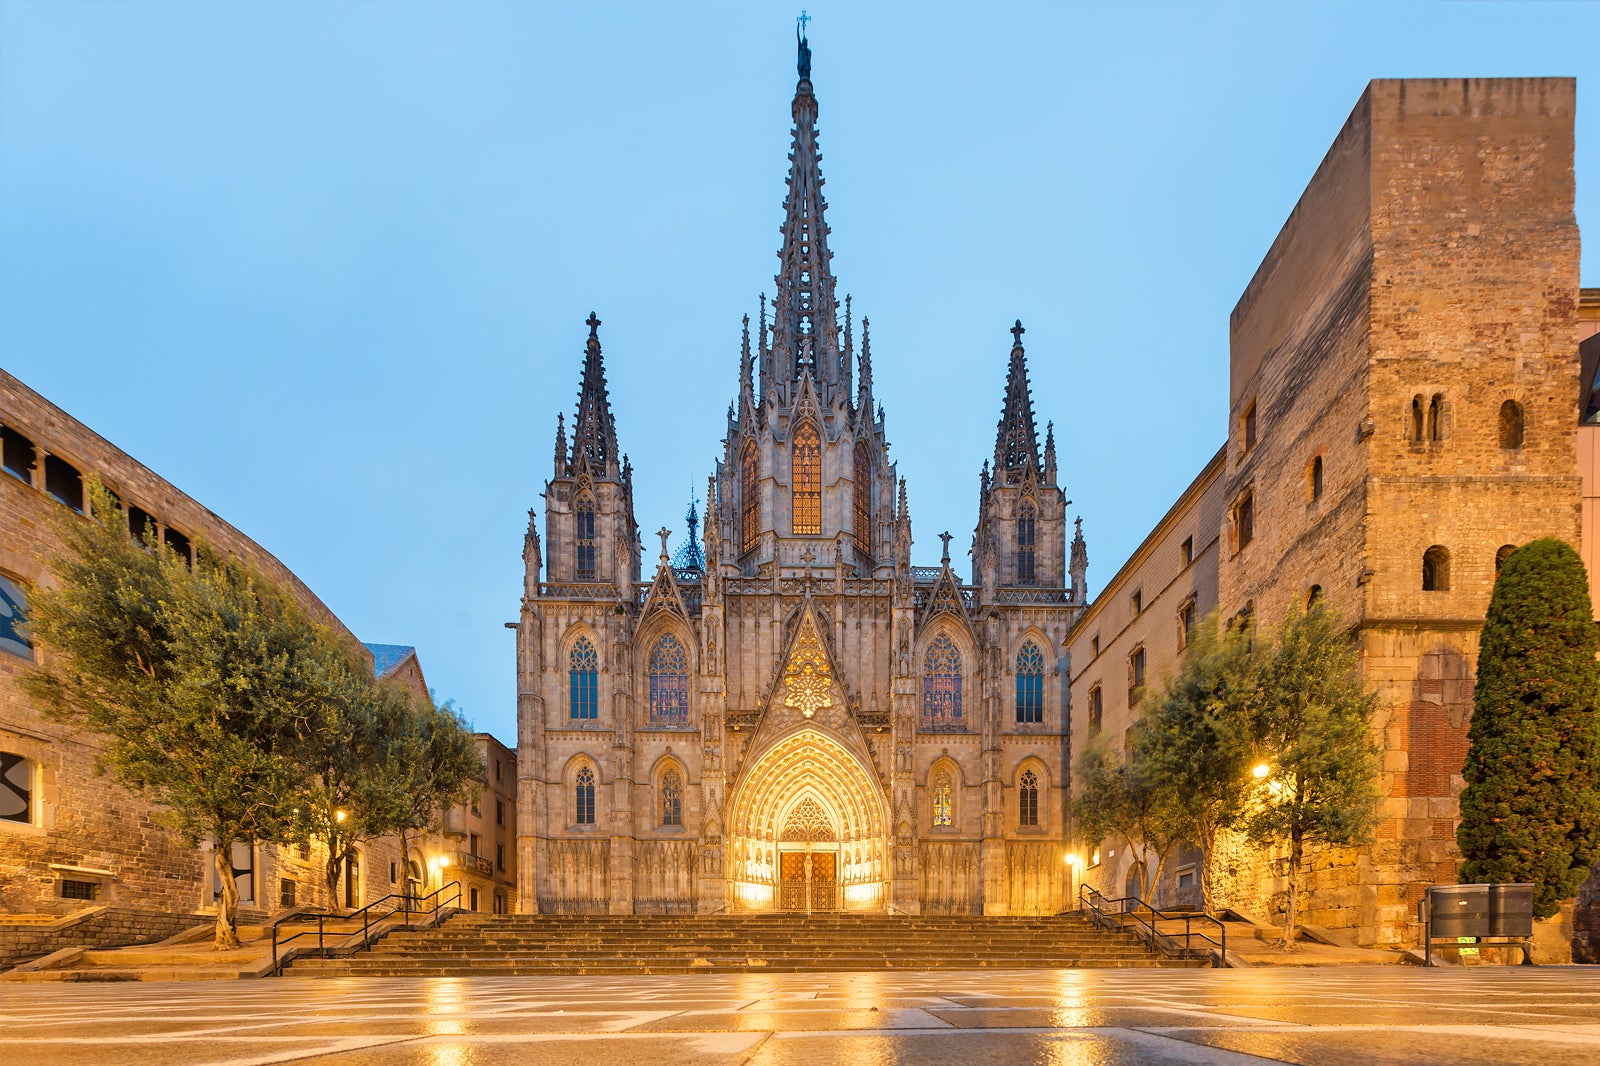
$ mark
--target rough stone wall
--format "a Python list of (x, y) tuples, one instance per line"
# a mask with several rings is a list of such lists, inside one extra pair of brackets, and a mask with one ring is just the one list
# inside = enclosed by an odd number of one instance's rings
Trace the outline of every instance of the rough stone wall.
[[(1365, 673), (1379, 688), (1382, 705), (1375, 727), (1383, 752), (1383, 821), (1369, 850), (1310, 859), (1313, 913), (1373, 944), (1409, 943), (1415, 901), (1424, 885), (1455, 878), (1454, 830), (1479, 628), (1493, 582), (1496, 550), (1547, 535), (1577, 542), (1579, 487), (1572, 419), (1576, 383), (1577, 232), (1573, 218), (1572, 127), (1574, 85), (1570, 79), (1376, 81), (1369, 87), (1233, 314), (1229, 500), (1253, 491), (1255, 536), (1251, 544), (1223, 554), (1220, 594), (1225, 614), (1250, 606), (1269, 625), (1314, 584), (1361, 627)], [(1449, 551), (1448, 588), (1423, 590), (1422, 554), (1436, 544)], [(1521, 447), (1501, 447), (1498, 418), (1507, 399), (1522, 405), (1525, 429)], [(1308, 499), (1307, 463), (1323, 454), (1323, 499)], [(1257, 444), (1245, 447), (1243, 425), (1255, 403)], [(1425, 424), (1419, 441), (1411, 406), (1418, 397)]]
[(119, 907), (105, 907), (84, 913), (84, 919), (62, 928), (51, 922), (0, 922), (0, 970), (70, 947), (105, 948), (157, 942), (198, 924), (200, 920), (192, 916), (161, 911)]

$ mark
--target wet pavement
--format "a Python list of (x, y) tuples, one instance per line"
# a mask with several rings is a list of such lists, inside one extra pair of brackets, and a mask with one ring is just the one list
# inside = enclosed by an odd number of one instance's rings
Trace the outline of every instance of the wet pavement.
[(1407, 967), (1325, 969), (968, 971), (901, 973), (700, 975), (651, 977), (297, 978), (258, 981), (24, 986), (0, 989), (0, 1062), (8, 1066), (315, 1062), (331, 1064), (397, 1063), (439, 1066), (497, 1063), (801, 1066), (829, 1063), (1114, 1066), (1127, 1063), (1475, 1064), (1600, 1062), (1600, 968), (1483, 968), (1426, 971)]

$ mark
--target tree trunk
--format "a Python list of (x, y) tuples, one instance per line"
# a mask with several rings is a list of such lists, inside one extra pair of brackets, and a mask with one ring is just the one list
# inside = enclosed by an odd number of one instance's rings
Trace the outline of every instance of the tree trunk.
[(398, 831), (400, 850), (400, 858), (399, 867), (402, 898), (406, 901), (405, 905), (408, 912), (409, 910), (410, 885), (407, 840), (407, 830), (403, 825)]
[(237, 929), (238, 888), (234, 878), (231, 858), (234, 841), (230, 839), (215, 846), (213, 857), (214, 866), (221, 889), (217, 902), (217, 911), (214, 941), (214, 949), (219, 951), (236, 949), (240, 947)]
[(1285, 913), (1284, 936), (1279, 946), (1284, 950), (1294, 950), (1295, 932), (1298, 904), (1298, 885), (1300, 874), (1300, 866), (1303, 853), (1303, 836), (1299, 831), (1291, 832), (1291, 840)]
[(328, 893), (328, 911), (337, 913), (343, 909), (338, 897), (338, 885), (341, 868), (348, 854), (348, 848), (341, 852), (337, 834), (330, 834), (328, 838), (328, 854), (325, 866), (325, 876)]
[(1215, 842), (1215, 834), (1202, 832), (1197, 847), (1200, 852), (1199, 873), (1202, 895), (1203, 909), (1205, 914), (1215, 916), (1216, 908), (1211, 871), (1212, 856)]

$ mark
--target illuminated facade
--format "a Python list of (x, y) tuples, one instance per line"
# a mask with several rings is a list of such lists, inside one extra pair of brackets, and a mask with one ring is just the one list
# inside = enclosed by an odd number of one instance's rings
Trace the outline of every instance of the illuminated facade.
[(703, 913), (726, 909), (853, 910), (905, 913), (1043, 913), (1065, 906), (1066, 633), (1086, 604), (1082, 534), (1068, 552), (1066, 502), (1058, 483), (1053, 435), (1035, 428), (1020, 321), (1012, 328), (1008, 381), (992, 464), (983, 463), (970, 583), (951, 570), (948, 533), (940, 566), (912, 567), (908, 489), (889, 460), (884, 413), (875, 400), (867, 319), (857, 347), (849, 299), (837, 299), (821, 185), (809, 48), (802, 38), (780, 268), (770, 313), (764, 297), (754, 331), (748, 316), (724, 450), (708, 486), (703, 553), (691, 518), (689, 550), (669, 559), (665, 529), (653, 575), (645, 581), (628, 458), (620, 453), (608, 398), (597, 317), (591, 315), (572, 439), (559, 420), (552, 475), (544, 492), (543, 539), (530, 510), (519, 642), (519, 908), (522, 912)]

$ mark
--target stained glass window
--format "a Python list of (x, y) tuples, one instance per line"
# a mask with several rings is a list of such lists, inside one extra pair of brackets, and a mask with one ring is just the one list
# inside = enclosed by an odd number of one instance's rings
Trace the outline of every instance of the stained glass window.
[(1039, 790), (1037, 776), (1031, 769), (1021, 774), (1019, 794), (1019, 825), (1024, 826), (1039, 826)]
[(962, 665), (959, 651), (947, 635), (941, 634), (929, 646), (925, 657), (924, 676), (923, 725), (932, 730), (959, 730), (962, 725)]
[(820, 438), (816, 428), (808, 422), (802, 425), (795, 434), (793, 449), (793, 534), (798, 535), (816, 535), (821, 533), (821, 483)]
[(872, 554), (871, 531), (871, 502), (872, 488), (870, 458), (865, 442), (858, 442), (854, 448), (853, 471), (853, 532), (858, 551), (869, 559)]
[(661, 825), (666, 826), (679, 826), (683, 825), (682, 814), (682, 780), (676, 769), (666, 771), (662, 778), (661, 791)]
[(1041, 651), (1034, 642), (1028, 641), (1017, 656), (1016, 667), (1016, 721), (1020, 723), (1041, 723), (1043, 719), (1043, 677), (1044, 661)]
[(1018, 510), (1017, 531), (1017, 584), (1022, 585), (1033, 585), (1035, 579), (1036, 508), (1030, 500), (1024, 500)]
[(756, 446), (752, 443), (745, 447), (741, 461), (740, 488), (741, 523), (741, 552), (747, 552), (755, 547), (759, 533), (759, 518), (760, 514), (758, 480), (759, 468)]
[(596, 578), (595, 519), (593, 500), (584, 496), (578, 502), (576, 512), (576, 531), (577, 581), (592, 581)]
[(596, 824), (595, 794), (596, 796), (595, 777), (592, 767), (584, 766), (578, 772), (575, 778), (574, 801), (575, 824), (584, 825)]
[(942, 770), (933, 777), (932, 802), (933, 825), (937, 827), (953, 825), (952, 784), (950, 773), (946, 770)]
[(570, 717), (575, 720), (593, 720), (598, 718), (598, 698), (597, 689), (598, 657), (594, 647), (586, 637), (579, 639), (569, 654), (569, 703)]
[(677, 638), (669, 634), (661, 638), (652, 650), (649, 661), (649, 723), (658, 726), (682, 726), (688, 723), (688, 666), (685, 648)]

